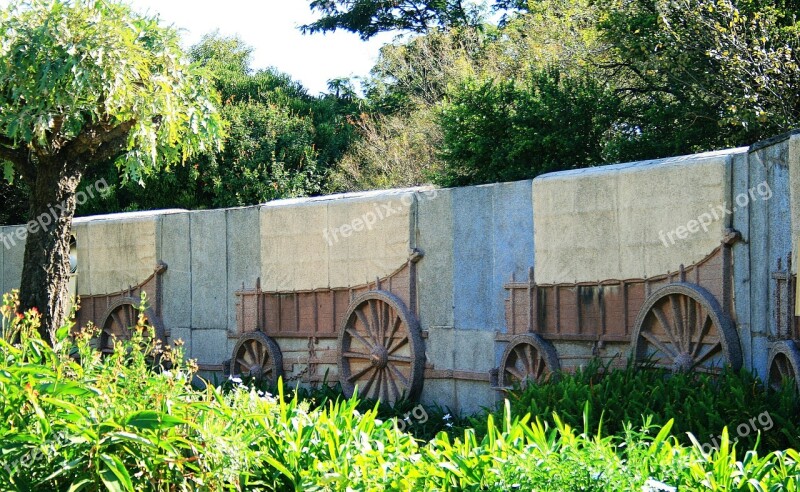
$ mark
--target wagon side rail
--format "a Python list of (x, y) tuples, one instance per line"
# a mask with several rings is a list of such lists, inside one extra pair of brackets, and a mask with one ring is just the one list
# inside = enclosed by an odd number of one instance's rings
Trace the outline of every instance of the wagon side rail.
[(568, 341), (617, 342), (629, 342), (639, 310), (651, 293), (668, 284), (679, 282), (691, 282), (704, 288), (721, 301), (725, 314), (731, 313), (731, 263), (728, 245), (723, 244), (697, 263), (687, 266), (681, 265), (677, 271), (646, 278), (624, 279), (610, 279), (594, 282), (583, 282), (548, 284), (536, 284), (534, 268), (530, 268), (526, 279), (520, 282), (512, 275), (511, 280), (503, 286), (509, 292), (506, 301), (506, 332), (497, 334), (497, 341), (508, 341), (518, 334), (535, 333), (546, 339)]

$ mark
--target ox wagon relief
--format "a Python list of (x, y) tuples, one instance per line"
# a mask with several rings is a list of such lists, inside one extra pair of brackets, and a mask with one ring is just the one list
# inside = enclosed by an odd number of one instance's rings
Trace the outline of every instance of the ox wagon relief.
[[(304, 291), (262, 291), (259, 281), (255, 289), (237, 291), (237, 324), (240, 335), (230, 361), (230, 373), (236, 376), (243, 375), (263, 378), (274, 384), (285, 374), (283, 357), (277, 339), (309, 339), (309, 356), (299, 362), (305, 366), (304, 381), (308, 383), (320, 383), (317, 365), (335, 363), (338, 367), (339, 380), (346, 395), (351, 397), (358, 385), (360, 396), (394, 402), (404, 398), (416, 399), (421, 391), (425, 361), (424, 346), (417, 316), (416, 263), (423, 257), (419, 251), (413, 251), (406, 264), (391, 274), (372, 283), (354, 287)], [(318, 350), (314, 348), (320, 339), (336, 340), (336, 350)]]
[[(252, 207), (194, 212), (175, 210), (132, 213), (77, 219), (74, 223), (76, 271), (72, 286), (81, 299), (78, 324), (92, 322), (102, 328), (97, 345), (109, 352), (115, 339), (129, 338), (142, 293), (149, 302), (144, 314), (165, 344), (180, 338), (206, 377), (212, 372), (313, 385), (339, 382), (345, 392), (388, 402), (419, 398), (463, 412), (490, 405), (511, 386), (542, 381), (558, 371), (573, 371), (595, 357), (618, 366), (627, 362), (674, 371), (718, 372), (723, 366), (752, 370), (775, 387), (800, 375), (800, 307), (797, 292), (797, 255), (800, 244), (800, 134), (794, 133), (744, 148), (666, 159), (550, 173), (529, 181), (440, 190), (417, 188), (276, 201)], [(19, 286), (23, 247), (0, 249), (0, 281), (5, 292)]]

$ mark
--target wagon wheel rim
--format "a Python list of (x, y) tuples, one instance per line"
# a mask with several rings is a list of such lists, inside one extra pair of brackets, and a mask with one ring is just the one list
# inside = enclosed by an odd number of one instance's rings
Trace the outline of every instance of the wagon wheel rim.
[(252, 377), (260, 381), (266, 381), (271, 384), (276, 384), (279, 377), (283, 376), (282, 365), (282, 357), (278, 345), (270, 338), (260, 333), (251, 333), (241, 337), (235, 346), (231, 362), (231, 375), (239, 376)]
[[(115, 341), (123, 341), (130, 340), (132, 336), (132, 331), (138, 324), (140, 311), (139, 306), (140, 301), (132, 298), (122, 298), (111, 305), (103, 318), (103, 323), (100, 337), (99, 350), (104, 354), (113, 353)], [(154, 333), (157, 340), (165, 341), (164, 331), (159, 320), (153, 313), (151, 308), (145, 308), (144, 313), (145, 323), (153, 327)], [(145, 332), (144, 337), (149, 339), (149, 333)]]
[(524, 389), (530, 383), (540, 383), (553, 377), (559, 369), (559, 362), (555, 348), (551, 344), (535, 334), (527, 334), (516, 337), (510, 342), (503, 355), (501, 363), (501, 386), (510, 387), (516, 385)]
[(359, 397), (393, 404), (405, 398), (414, 399), (421, 389), (423, 353), (421, 337), (416, 320), (397, 297), (387, 292), (374, 291), (357, 298), (348, 309), (340, 336), (339, 344), (340, 382), (347, 397), (353, 396), (357, 386)]
[(775, 390), (782, 389), (784, 381), (788, 380), (793, 381), (796, 389), (800, 390), (800, 381), (798, 381), (798, 370), (800, 370), (800, 352), (793, 341), (778, 341), (771, 347), (768, 365), (768, 383), (771, 388)]
[(769, 383), (772, 388), (776, 390), (781, 389), (784, 381), (788, 379), (796, 381), (796, 374), (788, 358), (785, 354), (777, 354), (773, 360), (770, 367), (769, 378)]
[(657, 290), (644, 305), (637, 319), (633, 343), (633, 351), (636, 362), (676, 372), (696, 371), (700, 372), (717, 373), (727, 364), (737, 370), (742, 364), (738, 338), (734, 327), (712, 295), (700, 287), (692, 284), (676, 283)]

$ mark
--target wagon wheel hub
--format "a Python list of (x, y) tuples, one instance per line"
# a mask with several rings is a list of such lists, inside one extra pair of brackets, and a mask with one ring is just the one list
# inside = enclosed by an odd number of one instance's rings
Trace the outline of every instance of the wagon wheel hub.
[(248, 371), (249, 375), (249, 376), (253, 377), (257, 379), (261, 379), (263, 377), (264, 371), (261, 365), (259, 364), (254, 364), (254, 365), (250, 367)]
[(687, 352), (683, 352), (676, 356), (673, 365), (673, 372), (688, 372), (692, 370), (694, 365), (694, 360), (691, 354)]
[(370, 361), (373, 367), (380, 369), (382, 369), (386, 367), (388, 363), (388, 359), (389, 355), (387, 349), (382, 346), (376, 346), (372, 351), (370, 357)]

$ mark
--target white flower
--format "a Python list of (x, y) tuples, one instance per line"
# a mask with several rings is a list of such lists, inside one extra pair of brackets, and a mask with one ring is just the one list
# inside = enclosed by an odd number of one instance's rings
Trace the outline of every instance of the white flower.
[(449, 422), (445, 424), (448, 428), (452, 428), (453, 426), (453, 424)]
[(452, 419), (451, 415), (448, 413), (443, 416), (443, 420), (448, 421)]
[(242, 379), (238, 377), (230, 376), (229, 377), (229, 381), (230, 381), (236, 384), (240, 384), (242, 383)]

